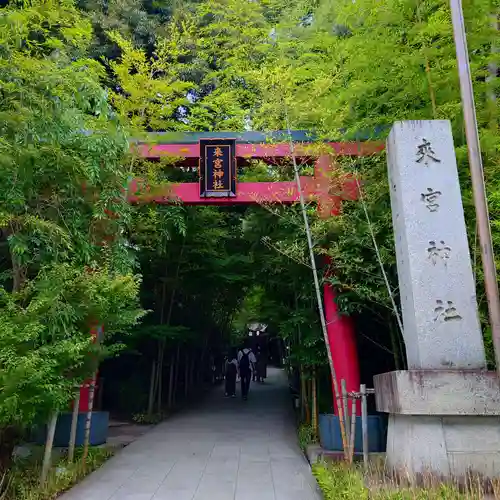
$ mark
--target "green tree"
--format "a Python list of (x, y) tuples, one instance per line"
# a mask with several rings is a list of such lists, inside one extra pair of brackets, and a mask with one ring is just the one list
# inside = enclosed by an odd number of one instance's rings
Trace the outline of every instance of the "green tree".
[[(249, 79), (259, 90), (261, 105), (253, 111), (254, 126), (273, 129), (286, 127), (312, 129), (322, 138), (383, 140), (393, 121), (416, 119), (451, 119), (453, 128), (472, 253), (477, 256), (476, 232), (467, 163), (456, 61), (449, 7), (446, 2), (432, 1), (395, 0), (382, 4), (371, 1), (312, 2), (305, 0), (292, 5), (276, 22), (275, 41), (259, 71), (250, 71)], [(338, 178), (353, 172), (362, 179), (363, 201), (344, 202), (342, 213), (328, 222), (316, 221), (313, 225), (314, 236), (324, 244), (316, 246), (317, 252), (331, 256), (335, 269), (334, 283), (344, 292), (339, 302), (344, 311), (372, 313), (379, 324), (392, 323), (391, 330), (396, 331), (395, 314), (382, 280), (381, 265), (385, 268), (397, 297), (397, 278), (394, 255), (385, 159), (382, 155), (376, 158), (354, 161), (332, 157), (337, 166)], [(498, 92), (499, 78), (489, 78), (489, 65), (499, 61), (493, 49), (497, 33), (491, 25), (491, 13), (498, 11), (498, 1), (470, 0), (464, 6), (488, 192), (495, 250), (498, 256), (500, 239), (497, 233), (499, 142), (498, 108), (491, 100), (491, 93)], [(481, 272), (477, 267), (478, 294), (487, 344), (489, 339)], [(380, 262), (375, 253), (370, 227), (381, 250)], [(394, 334), (392, 344), (397, 344)]]
[(112, 335), (128, 329), (142, 314), (137, 302), (139, 281), (131, 276), (114, 276), (106, 269), (91, 273), (64, 263), (50, 268), (43, 269), (38, 278), (29, 282), (20, 294), (12, 295), (1, 288), (0, 316), (2, 324), (0, 339), (1, 350), (0, 363), (0, 433), (1, 437), (0, 454), (0, 466), (3, 470), (9, 466), (12, 448), (21, 434), (28, 426), (45, 422), (55, 409), (64, 410), (74, 395), (75, 385), (82, 382), (91, 373), (94, 359), (98, 360), (115, 352), (119, 346), (111, 344), (98, 346), (92, 343), (89, 333), (89, 318), (102, 318), (108, 343)]
[[(133, 325), (143, 313), (137, 301), (140, 279), (131, 273), (133, 260), (124, 235), (130, 212), (123, 190), (128, 178), (128, 141), (108, 102), (106, 91), (99, 85), (104, 71), (99, 64), (85, 57), (92, 35), (90, 24), (80, 14), (71, 2), (32, 2), (25, 7), (10, 6), (0, 11), (0, 180), (5, 187), (0, 195), (0, 224), (7, 236), (7, 259), (3, 270), (0, 303), (2, 359), (0, 363), (0, 468), (7, 468), (15, 438), (27, 426), (45, 421), (49, 413), (67, 407), (77, 384), (90, 375), (94, 365), (92, 353), (99, 358), (114, 349), (110, 336)], [(96, 321), (103, 325), (110, 343), (110, 351), (102, 345), (92, 347), (89, 329)]]

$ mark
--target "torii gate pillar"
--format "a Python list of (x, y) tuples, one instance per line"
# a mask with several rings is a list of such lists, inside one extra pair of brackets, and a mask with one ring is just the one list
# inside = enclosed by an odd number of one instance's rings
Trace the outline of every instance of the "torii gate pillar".
[[(323, 294), (325, 318), (328, 336), (328, 343), (327, 347), (330, 351), (337, 378), (340, 386), (341, 380), (345, 380), (347, 392), (358, 392), (360, 387), (360, 375), (355, 328), (351, 317), (340, 313), (337, 303), (337, 294), (332, 284), (327, 279), (323, 286)], [(332, 186), (332, 167), (330, 155), (322, 155), (317, 159), (315, 170), (316, 189), (319, 200), (318, 207), (319, 216), (324, 218), (338, 215), (342, 198), (352, 198), (356, 197), (357, 186), (351, 182), (341, 182), (338, 188), (340, 192), (334, 193), (335, 185)], [(335, 263), (327, 256), (325, 262), (325, 278), (334, 271)], [(335, 388), (332, 380), (332, 394), (334, 398), (333, 408), (335, 414), (339, 413), (335, 401)], [(348, 411), (353, 411), (349, 406)]]

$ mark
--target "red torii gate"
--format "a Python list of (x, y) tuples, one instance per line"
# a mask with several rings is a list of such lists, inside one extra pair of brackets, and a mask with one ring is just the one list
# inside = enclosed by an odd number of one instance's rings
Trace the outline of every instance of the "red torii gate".
[[(137, 143), (133, 148), (138, 155), (146, 159), (157, 160), (163, 157), (179, 158), (178, 167), (200, 167), (200, 140), (226, 140), (231, 139), (235, 141), (235, 163), (241, 166), (251, 160), (261, 160), (267, 163), (284, 162), (293, 155), (286, 134), (278, 132), (271, 135), (284, 142), (267, 143), (268, 136), (262, 133), (247, 132), (243, 133), (194, 133), (184, 134), (176, 140), (168, 139), (169, 135), (152, 134), (153, 141), (146, 143)], [(337, 192), (332, 192), (332, 157), (337, 156), (368, 156), (381, 152), (384, 148), (384, 143), (366, 142), (324, 142), (320, 144), (313, 142), (307, 132), (293, 131), (294, 155), (301, 161), (315, 161), (314, 176), (301, 176), (302, 191), (306, 199), (316, 201), (321, 217), (335, 216), (339, 212), (342, 199), (354, 199), (357, 194), (357, 183), (351, 178), (342, 180)], [(188, 205), (226, 205), (271, 203), (292, 204), (300, 201), (296, 182), (238, 182), (235, 196), (213, 197), (200, 196), (200, 182), (172, 184), (166, 192), (151, 191), (137, 179), (131, 179), (128, 188), (128, 200), (132, 203), (151, 203), (168, 204), (178, 201)], [(351, 318), (338, 312), (335, 289), (328, 283), (324, 283), (324, 305), (330, 350), (338, 379), (346, 381), (348, 391), (358, 391), (360, 383), (359, 364), (354, 327)], [(86, 395), (82, 394), (82, 403), (87, 401)]]

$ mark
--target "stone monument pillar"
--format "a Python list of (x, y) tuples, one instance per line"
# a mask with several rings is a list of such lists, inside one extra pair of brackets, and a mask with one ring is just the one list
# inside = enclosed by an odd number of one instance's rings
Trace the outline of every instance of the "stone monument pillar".
[(409, 370), (378, 374), (374, 380), (377, 410), (389, 413), (387, 459), (389, 467), (414, 476), (420, 473), (434, 473), (447, 476), (462, 476), (470, 470), (490, 477), (500, 473), (500, 393), (496, 373), (486, 371), (486, 361), (476, 302), (475, 287), (472, 271), (450, 121), (409, 121), (395, 123), (387, 141), (389, 182), (405, 343)]

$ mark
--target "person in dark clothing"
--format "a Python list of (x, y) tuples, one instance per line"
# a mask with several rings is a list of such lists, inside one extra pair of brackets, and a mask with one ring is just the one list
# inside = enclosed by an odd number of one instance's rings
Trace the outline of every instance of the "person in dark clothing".
[(242, 398), (247, 401), (250, 384), (252, 378), (252, 374), (255, 368), (256, 360), (255, 356), (251, 349), (245, 346), (238, 354), (238, 360), (239, 372), (241, 380), (241, 384)]
[(226, 359), (225, 370), (225, 397), (236, 397), (236, 379), (238, 371), (238, 363), (236, 354), (234, 351), (230, 353), (230, 356)]
[(255, 373), (256, 371), (256, 376), (257, 382), (262, 383), (264, 382), (265, 374), (265, 357), (264, 353), (260, 347), (259, 347), (257, 351), (256, 357), (257, 361), (256, 368)]
[(254, 353), (256, 361), (253, 372), (253, 376), (252, 378), (253, 382), (260, 382), (259, 378), (258, 367), (260, 359), (260, 349), (258, 345)]

